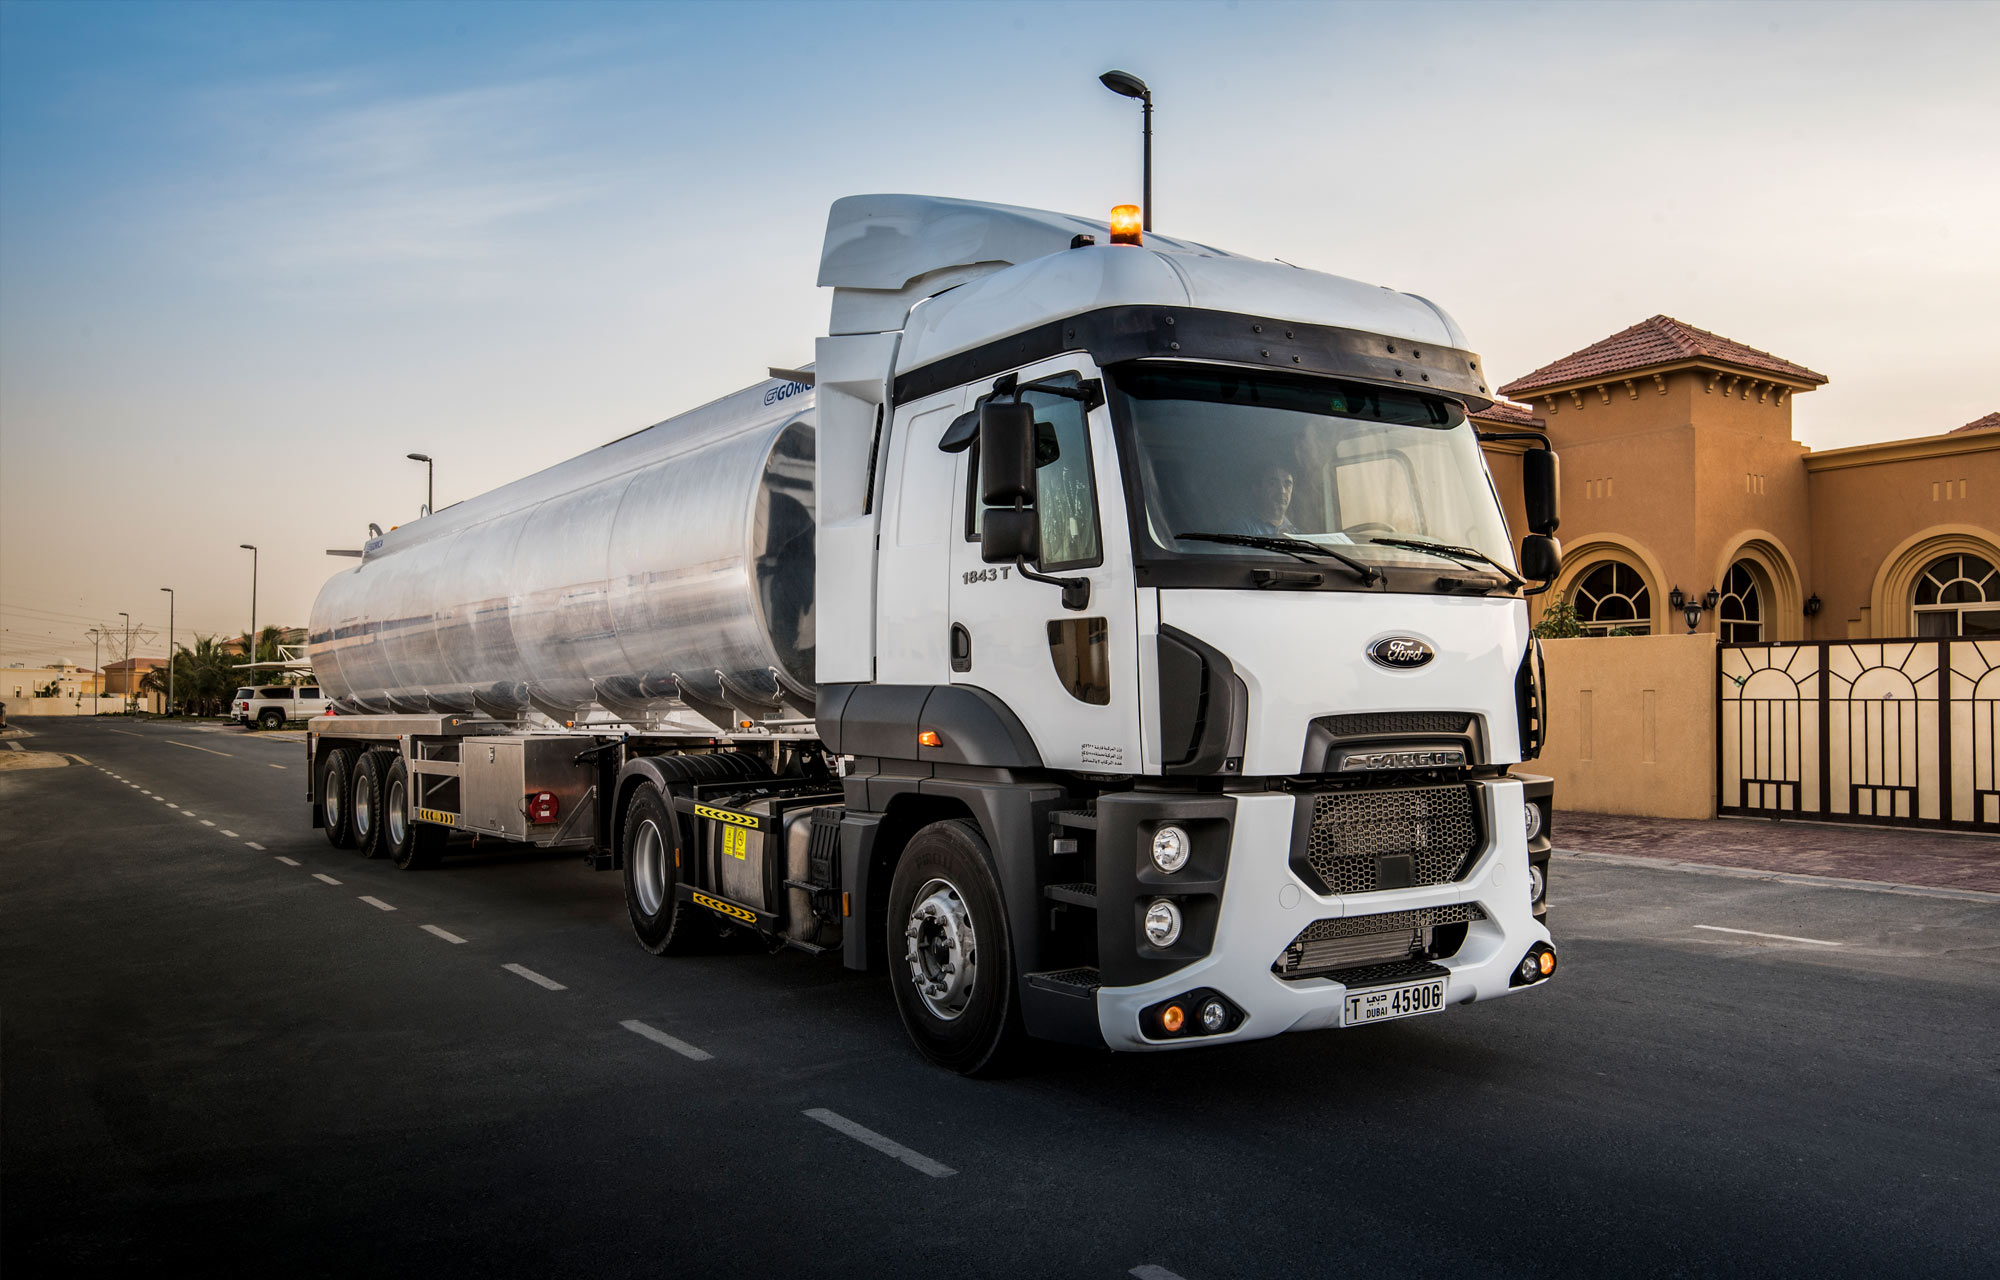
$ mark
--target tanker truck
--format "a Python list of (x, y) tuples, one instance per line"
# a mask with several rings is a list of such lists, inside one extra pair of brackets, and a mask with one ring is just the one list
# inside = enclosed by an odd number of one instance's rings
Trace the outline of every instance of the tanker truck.
[(311, 818), (336, 847), (422, 869), (472, 840), (576, 852), (590, 868), (620, 873), (637, 943), (665, 956), (738, 932), (888, 975), (907, 1034), (930, 1061), (964, 1075), (994, 1071), (1032, 1038), (1144, 1052), (1425, 1016), (1542, 985), (1557, 963), (1545, 916), (1551, 783), (1517, 772), (1543, 741), (1544, 681), (1525, 601), (1557, 571), (1556, 457), (1536, 433), (1516, 433), (1528, 525), (1517, 559), (1470, 414), (1493, 404), (1490, 380), (1450, 316), (1424, 298), (1142, 231), (1129, 205), (1107, 221), (936, 197), (880, 194), (832, 204), (818, 273), (832, 312), (812, 362), (366, 541), (359, 562), (326, 583), (311, 613), (310, 660), (332, 705), (307, 733)]

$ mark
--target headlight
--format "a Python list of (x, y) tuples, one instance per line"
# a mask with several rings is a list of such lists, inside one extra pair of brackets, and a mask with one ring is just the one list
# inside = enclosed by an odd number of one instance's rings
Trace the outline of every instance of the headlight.
[(1525, 828), (1527, 840), (1532, 842), (1540, 836), (1543, 828), (1543, 821), (1540, 806), (1530, 800), (1524, 805), (1525, 815)]
[(1148, 908), (1144, 921), (1144, 932), (1149, 943), (1158, 949), (1171, 946), (1180, 936), (1182, 928), (1182, 918), (1179, 908), (1168, 899), (1156, 899)]
[(1531, 905), (1538, 905), (1543, 901), (1546, 891), (1546, 879), (1545, 874), (1540, 864), (1530, 863), (1529, 870), (1529, 877), (1531, 893)]
[(1191, 842), (1186, 832), (1177, 826), (1168, 825), (1159, 829), (1152, 838), (1151, 855), (1155, 863), (1163, 872), (1170, 873), (1176, 872), (1186, 865), (1191, 847)]

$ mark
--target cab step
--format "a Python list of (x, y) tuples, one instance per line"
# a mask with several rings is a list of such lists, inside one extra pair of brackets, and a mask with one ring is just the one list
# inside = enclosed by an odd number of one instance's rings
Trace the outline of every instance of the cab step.
[(1045, 886), (1044, 893), (1046, 897), (1057, 902), (1094, 909), (1097, 907), (1097, 886), (1093, 883), (1077, 883), (1053, 884)]

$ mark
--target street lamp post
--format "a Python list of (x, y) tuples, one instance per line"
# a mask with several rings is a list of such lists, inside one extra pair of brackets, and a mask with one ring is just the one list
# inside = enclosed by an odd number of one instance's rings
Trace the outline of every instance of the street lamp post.
[(120, 616), (125, 618), (125, 630), (124, 657), (127, 667), (125, 674), (125, 682), (127, 686), (127, 707), (126, 714), (130, 715), (132, 711), (132, 669), (130, 631), (130, 617), (128, 612), (120, 611)]
[(251, 612), (251, 627), (246, 648), (248, 661), (252, 663), (256, 662), (256, 607), (258, 548), (252, 544), (240, 544), (240, 548), (251, 550), (253, 554), (253, 566)]
[(99, 698), (103, 681), (103, 676), (99, 646), (101, 639), (101, 630), (93, 627), (87, 633), (93, 641), (93, 662), (95, 669), (93, 673), (93, 716), (99, 714)]
[(1142, 101), (1143, 140), (1142, 161), (1142, 230), (1148, 232), (1152, 230), (1151, 216), (1153, 211), (1151, 157), (1153, 99), (1148, 86), (1136, 76), (1120, 70), (1111, 70), (1100, 75), (1100, 82), (1112, 92)]
[(427, 469), (427, 498), (425, 508), (425, 515), (431, 514), (435, 510), (434, 501), (434, 463), (432, 458), (426, 454), (413, 452), (406, 455), (408, 459), (424, 463)]
[(169, 683), (167, 714), (173, 715), (176, 707), (174, 681), (174, 621), (175, 593), (173, 588), (163, 587), (159, 589), (168, 594), (170, 598), (169, 647), (168, 653)]

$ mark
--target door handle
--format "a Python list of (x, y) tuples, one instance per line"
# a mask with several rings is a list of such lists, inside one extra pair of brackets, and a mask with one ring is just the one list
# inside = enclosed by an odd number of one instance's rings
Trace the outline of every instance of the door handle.
[(955, 672), (969, 672), (972, 665), (972, 639), (969, 631), (963, 624), (953, 623), (950, 632), (950, 669)]

